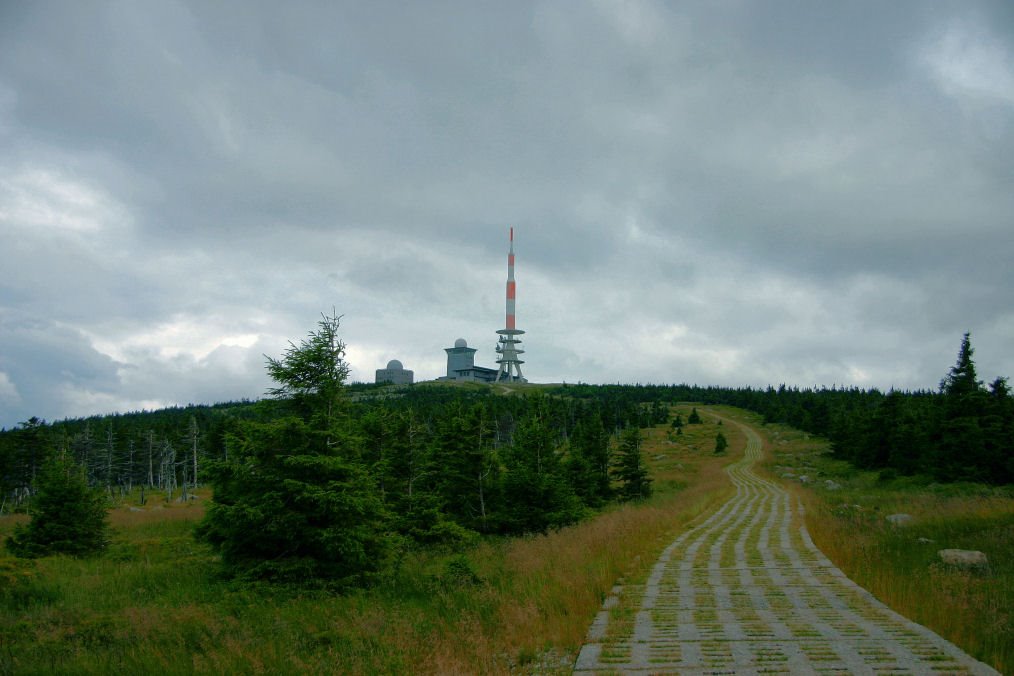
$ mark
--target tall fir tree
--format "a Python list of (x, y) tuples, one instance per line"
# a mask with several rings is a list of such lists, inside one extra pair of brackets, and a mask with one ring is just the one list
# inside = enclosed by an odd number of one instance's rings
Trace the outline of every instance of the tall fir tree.
[(567, 468), (571, 483), (575, 491), (585, 504), (594, 508), (599, 507), (611, 497), (610, 464), (610, 450), (609, 437), (605, 431), (600, 414), (594, 407), (583, 413), (577, 421), (570, 438), (569, 453), (567, 461)]
[(361, 450), (341, 419), (345, 401), (344, 382), (348, 373), (344, 345), (338, 337), (339, 317), (323, 315), (317, 329), (297, 347), (292, 345), (281, 360), (268, 359), (268, 372), (278, 384), (270, 392), (292, 404), (295, 414), (263, 421), (244, 421), (228, 439), (228, 460), (212, 464), (207, 470), (214, 487), (214, 499), (197, 533), (220, 551), (227, 570), (238, 577), (348, 588), (370, 583), (384, 566), (389, 549), (386, 513), (372, 474), (360, 459)]
[(976, 415), (981, 412), (978, 407), (982, 402), (981, 396), (983, 392), (982, 382), (977, 379), (976, 369), (973, 359), (974, 351), (970, 343), (970, 333), (966, 332), (963, 337), (956, 363), (950, 370), (948, 374), (941, 382), (941, 391), (947, 400), (949, 417), (957, 417), (969, 415)]
[(963, 337), (956, 363), (941, 383), (941, 389), (944, 399), (944, 417), (940, 425), (936, 467), (936, 475), (943, 480), (990, 480), (986, 448), (986, 440), (980, 420), (984, 413), (984, 407), (988, 402), (985, 391), (977, 377), (973, 357), (974, 351), (970, 343), (970, 334), (966, 332)]
[(544, 411), (535, 410), (519, 422), (511, 443), (505, 452), (505, 465), (500, 484), (500, 500), (499, 523), (503, 532), (511, 534), (530, 532), (541, 532), (576, 522), (583, 514), (581, 503), (566, 478), (557, 452), (556, 433), (549, 427)]
[(642, 441), (640, 430), (635, 426), (629, 426), (623, 431), (614, 469), (614, 476), (620, 484), (618, 492), (621, 498), (625, 500), (641, 500), (650, 497), (652, 491), (651, 487), (652, 481), (643, 460), (641, 447)]

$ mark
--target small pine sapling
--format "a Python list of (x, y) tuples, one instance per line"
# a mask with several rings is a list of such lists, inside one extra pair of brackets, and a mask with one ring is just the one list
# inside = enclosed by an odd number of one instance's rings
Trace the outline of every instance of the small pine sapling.
[(720, 430), (716, 436), (716, 440), (714, 452), (715, 455), (724, 455), (728, 447), (728, 442), (726, 438)]

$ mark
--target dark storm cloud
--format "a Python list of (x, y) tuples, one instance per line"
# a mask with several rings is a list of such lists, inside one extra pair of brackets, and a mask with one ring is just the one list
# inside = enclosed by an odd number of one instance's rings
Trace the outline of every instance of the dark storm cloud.
[(445, 347), (459, 335), (478, 348), (477, 363), (493, 365), (492, 334), (502, 323), (506, 227), (517, 227), (519, 323), (527, 329), (528, 373), (534, 380), (832, 384), (933, 388), (951, 363), (962, 333), (971, 329), (984, 377), (1012, 374), (1014, 213), (1014, 13), (1002, 2), (816, 4), (803, 2), (662, 3), (648, 1), (580, 3), (6, 3), (0, 9), (0, 313), (0, 426), (34, 415), (53, 417), (144, 405), (258, 396), (265, 388), (261, 353), (277, 354), (333, 305), (343, 319), (354, 377), (365, 379), (394, 357), (425, 379), (441, 374)]

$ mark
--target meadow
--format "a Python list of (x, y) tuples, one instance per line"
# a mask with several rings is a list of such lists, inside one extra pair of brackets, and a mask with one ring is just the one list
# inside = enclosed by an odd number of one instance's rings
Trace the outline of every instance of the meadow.
[[(203, 516), (207, 492), (187, 504), (159, 503), (152, 495), (144, 509), (129, 501), (112, 510), (113, 541), (105, 554), (91, 559), (52, 557), (31, 561), (0, 557), (0, 674), (181, 673), (469, 673), (568, 672), (590, 623), (616, 579), (643, 577), (660, 549), (691, 520), (725, 500), (733, 490), (721, 468), (741, 451), (744, 440), (726, 429), (731, 445), (727, 456), (712, 455), (718, 426), (706, 420), (675, 437), (667, 425), (645, 430), (644, 455), (653, 472), (655, 495), (644, 503), (615, 506), (583, 522), (542, 535), (486, 540), (457, 551), (427, 549), (405, 552), (396, 568), (378, 587), (342, 596), (281, 587), (239, 585), (221, 577), (215, 554), (192, 537), (193, 526)], [(8, 536), (21, 516), (0, 517), (0, 538)], [(685, 420), (691, 408), (678, 408)]]
[[(49, 557), (32, 561), (0, 554), (0, 674), (185, 673), (567, 673), (600, 604), (619, 578), (633, 585), (644, 579), (660, 550), (690, 522), (727, 499), (733, 490), (722, 468), (739, 457), (746, 441), (733, 426), (717, 426), (701, 406), (705, 424), (687, 426), (679, 437), (666, 425), (646, 430), (643, 451), (654, 481), (654, 495), (647, 502), (614, 506), (580, 523), (541, 535), (485, 540), (458, 550), (423, 549), (407, 551), (380, 586), (346, 595), (234, 583), (222, 577), (214, 552), (191, 536), (210, 496), (206, 491), (187, 504), (163, 503), (151, 494), (145, 508), (129, 500), (109, 512), (114, 538), (104, 555), (88, 559)], [(765, 439), (767, 473), (797, 494), (806, 507), (806, 524), (818, 546), (853, 579), (899, 612), (931, 628), (1003, 673), (1014, 673), (1014, 497), (1008, 489), (969, 484), (935, 484), (925, 479), (858, 471), (830, 456), (827, 441), (781, 425), (762, 425), (757, 416), (734, 408), (709, 408), (752, 424)], [(986, 571), (965, 572), (942, 565), (935, 552), (945, 547), (985, 551), (991, 563)], [(0, 519), (0, 540), (27, 517), (3, 515)], [(726, 456), (712, 454), (718, 430), (731, 442)], [(885, 517), (898, 512), (912, 515), (910, 524), (895, 528)], [(691, 406), (675, 408), (687, 420)]]

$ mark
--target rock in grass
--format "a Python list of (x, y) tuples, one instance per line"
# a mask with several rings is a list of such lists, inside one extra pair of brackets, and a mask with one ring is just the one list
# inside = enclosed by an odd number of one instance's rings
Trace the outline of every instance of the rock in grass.
[(824, 481), (825, 489), (830, 490), (837, 490), (841, 488), (841, 484), (829, 479)]
[(985, 569), (988, 565), (988, 560), (986, 556), (983, 552), (974, 550), (950, 549), (938, 550), (938, 555), (944, 563), (958, 568), (972, 570), (980, 570)]
[(908, 514), (902, 513), (895, 514), (887, 515), (886, 520), (895, 526), (903, 526), (907, 524), (912, 520), (912, 516)]

